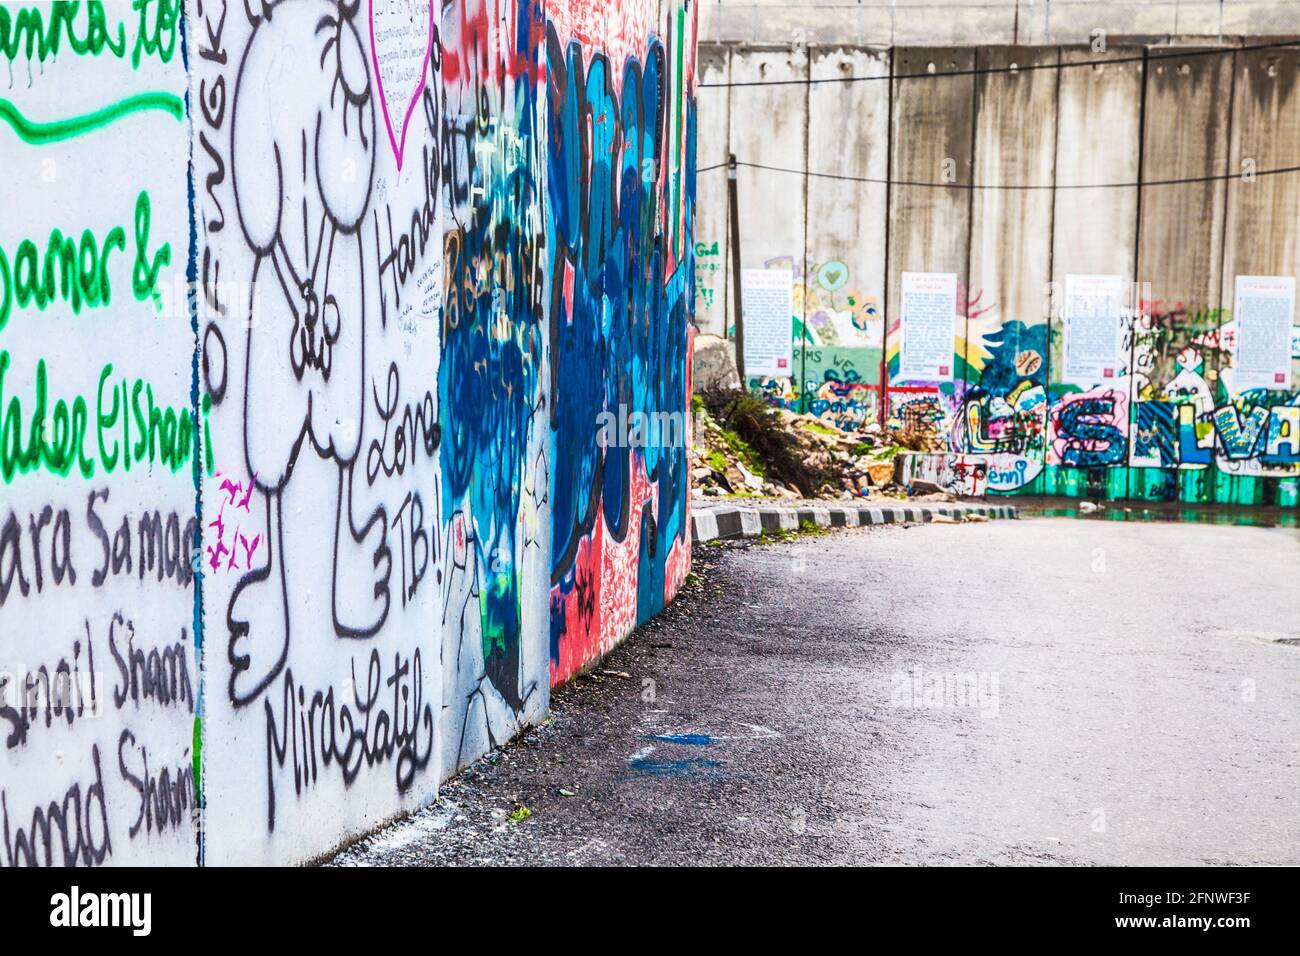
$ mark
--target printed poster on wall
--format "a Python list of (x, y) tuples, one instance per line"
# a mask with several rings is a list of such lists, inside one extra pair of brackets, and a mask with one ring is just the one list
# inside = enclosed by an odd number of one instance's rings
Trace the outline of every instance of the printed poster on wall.
[(1092, 386), (1120, 376), (1125, 365), (1123, 358), (1124, 328), (1124, 279), (1118, 275), (1082, 275), (1068, 274), (1066, 278), (1063, 320), (1064, 344), (1064, 359), (1061, 379), (1063, 383)]
[(949, 381), (953, 380), (957, 307), (957, 278), (955, 273), (931, 273), (903, 272), (902, 279), (900, 334), (900, 361), (896, 381)]
[(793, 274), (791, 270), (745, 269), (742, 274), (744, 335), (744, 360), (746, 376), (773, 376), (788, 377), (792, 375), (792, 356)]
[(1288, 391), (1291, 386), (1291, 362), (1296, 280), (1289, 276), (1237, 276), (1235, 290), (1235, 315), (1237, 331), (1233, 363), (1233, 387), (1236, 392), (1262, 388)]

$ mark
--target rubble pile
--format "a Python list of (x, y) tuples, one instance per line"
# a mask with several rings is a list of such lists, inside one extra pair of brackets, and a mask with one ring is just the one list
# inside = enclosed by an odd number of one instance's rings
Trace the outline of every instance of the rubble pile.
[(896, 437), (872, 423), (855, 432), (844, 432), (809, 414), (800, 414), (768, 405), (758, 397), (731, 390), (717, 390), (696, 397), (695, 445), (692, 463), (693, 495), (706, 498), (727, 496), (844, 499), (876, 495), (903, 496), (903, 489), (895, 483), (895, 455), (902, 449)]
[(782, 410), (780, 417), (783, 425), (796, 435), (809, 466), (825, 477), (817, 491), (817, 497), (835, 497), (868, 496), (871, 492), (902, 491), (895, 484), (895, 456), (900, 448), (882, 434), (879, 424), (871, 423), (857, 432), (846, 432), (828, 425), (812, 414), (797, 414)]
[(801, 494), (777, 478), (767, 478), (767, 465), (753, 449), (733, 431), (720, 425), (705, 408), (697, 407), (695, 419), (695, 446), (692, 458), (692, 487), (696, 497), (757, 496), (800, 498)]

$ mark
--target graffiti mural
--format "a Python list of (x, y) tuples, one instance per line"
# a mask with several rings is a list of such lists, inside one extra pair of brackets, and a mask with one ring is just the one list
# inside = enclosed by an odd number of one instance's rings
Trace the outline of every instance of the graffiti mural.
[[(994, 492), (1012, 492), (1027, 487), (1042, 471), (1046, 459), (1047, 361), (1047, 322), (1024, 323), (1018, 320), (1000, 320), (986, 313), (968, 324), (966, 376), (958, 420), (951, 437), (953, 449), (980, 458), (987, 467), (987, 490)], [(997, 323), (980, 331), (978, 327), (981, 319)]]
[(198, 532), (193, 480), (202, 466), (199, 436), (207, 423), (191, 401), (194, 337), (185, 289), (189, 250), (187, 89), (179, 2), (155, 2), (146, 14), (128, 4), (6, 3), (0, 10), (0, 167), (6, 185), (0, 244), (0, 866), (194, 864), (199, 851), (195, 737), (200, 688), (194, 619)]
[[(1002, 331), (995, 305), (985, 302), (982, 291), (970, 292), (959, 280), (957, 285), (954, 345), (954, 373), (952, 381), (930, 382), (900, 380), (898, 376), (901, 366), (901, 316), (890, 321), (885, 346), (885, 357), (889, 378), (885, 425), (891, 429), (925, 436), (931, 448), (964, 451), (966, 421), (964, 408), (967, 383), (981, 381), (984, 364), (992, 359), (994, 349), (999, 359), (1005, 359), (1007, 351), (997, 337)], [(989, 388), (995, 384), (992, 375)]]
[(1076, 468), (1094, 468), (1123, 465), (1128, 455), (1129, 399), (1127, 388), (1100, 386), (1094, 389), (1070, 394), (1052, 406), (1048, 422), (1049, 463)]
[[(1300, 393), (1266, 389), (1234, 390), (1232, 359), (1237, 327), (1226, 309), (1188, 310), (1182, 303), (1144, 302), (1127, 316), (1126, 365), (1115, 379), (1088, 389), (1045, 382), (1043, 366), (1051, 346), (1046, 335), (1050, 328), (1059, 351), (1058, 325), (1005, 323), (995, 335), (969, 336), (968, 349), (978, 344), (980, 354), (967, 364), (967, 381), (953, 384), (953, 394), (961, 393), (960, 418), (964, 427), (950, 433), (950, 449), (969, 463), (975, 455), (988, 466), (985, 493), (1033, 493), (1248, 504), (1267, 503), (1290, 505), (1300, 503), (1296, 480), (1300, 473)], [(891, 388), (891, 424), (943, 422), (945, 393)], [(944, 475), (946, 485), (955, 485), (954, 471), (937, 458), (932, 464), (911, 466), (920, 479), (926, 469)]]
[[(563, 681), (614, 644), (676, 594), (689, 564), (687, 435), (690, 388), (688, 323), (694, 287), (695, 5), (666, 4), (656, 26), (657, 3), (641, 0), (617, 6), (578, 2), (546, 26), (547, 195), (546, 239), (549, 267), (552, 461), (565, 463), (552, 471), (551, 678)], [(649, 441), (610, 440), (600, 426), (603, 416), (658, 422)]]
[(990, 463), (982, 456), (968, 456), (959, 454), (941, 453), (937, 454), (906, 454), (902, 456), (903, 466), (901, 478), (905, 487), (915, 489), (915, 482), (926, 482), (954, 495), (975, 496), (984, 495), (989, 491)]
[(1242, 392), (1232, 401), (1214, 409), (1212, 419), (1218, 443), (1215, 462), (1220, 471), (1228, 474), (1259, 477), (1294, 477), (1300, 475), (1300, 393), (1259, 389)]
[(711, 312), (715, 307), (722, 308), (722, 298), (718, 293), (719, 283), (725, 279), (723, 271), (724, 267), (719, 241), (697, 241), (694, 248), (695, 256), (695, 273), (696, 293), (701, 309)]
[(446, 100), (441, 144), (448, 222), (444, 237), (445, 291), (437, 391), (442, 442), (441, 551), (448, 560), (442, 590), (443, 723), (444, 775), (513, 737), (526, 723), (542, 720), (547, 710), (549, 609), (546, 584), (549, 566), (547, 306), (547, 237), (543, 229), (543, 137), (541, 55), (544, 32), (541, 3), (524, 0), (458, 0), (443, 7), (443, 80)]
[[(210, 416), (215, 472), (200, 484), (205, 520), (203, 564), (205, 853), (211, 863), (301, 860), (434, 795), (438, 778), (439, 654), (431, 635), (443, 570), (438, 459), (443, 439), (435, 378), (443, 289), (440, 43), (436, 11), (423, 4), (369, 6), (357, 0), (281, 0), (257, 5), (209, 0), (195, 6), (199, 147), (196, 157), (199, 292), (205, 301), (200, 385)], [(323, 830), (316, 818), (323, 812), (337, 822)]]
[(749, 386), (763, 394), (769, 402), (792, 411), (807, 412), (844, 431), (854, 431), (879, 420), (881, 370), (884, 320), (877, 296), (862, 293), (853, 282), (850, 266), (836, 258), (810, 264), (805, 276), (802, 261), (790, 255), (765, 261), (765, 268), (790, 269), (794, 274), (792, 331), (794, 376), (750, 378)]

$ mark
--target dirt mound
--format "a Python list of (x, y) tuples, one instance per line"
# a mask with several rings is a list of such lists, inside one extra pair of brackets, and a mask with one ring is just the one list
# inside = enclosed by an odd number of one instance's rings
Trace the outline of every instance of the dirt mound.
[(810, 414), (797, 414), (768, 404), (757, 396), (733, 390), (712, 390), (696, 396), (696, 451), (692, 473), (697, 496), (773, 496), (795, 498), (832, 498), (867, 497), (874, 494), (902, 495), (902, 489), (895, 484), (895, 455), (903, 448), (898, 437), (913, 445), (917, 437), (883, 434), (875, 422), (856, 432), (842, 432)]

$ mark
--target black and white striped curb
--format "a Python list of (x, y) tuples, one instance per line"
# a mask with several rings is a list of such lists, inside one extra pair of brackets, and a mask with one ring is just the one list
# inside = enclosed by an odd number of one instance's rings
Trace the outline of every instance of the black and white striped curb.
[(693, 542), (698, 543), (718, 539), (754, 537), (779, 531), (797, 531), (806, 520), (823, 527), (852, 527), (910, 522), (921, 523), (932, 521), (937, 514), (960, 520), (965, 515), (981, 515), (990, 519), (1018, 519), (1018, 509), (1012, 506), (956, 503), (952, 504), (918, 504), (864, 505), (841, 505), (785, 507), (776, 505), (742, 506), (724, 506), (705, 509), (694, 507), (691, 514)]

